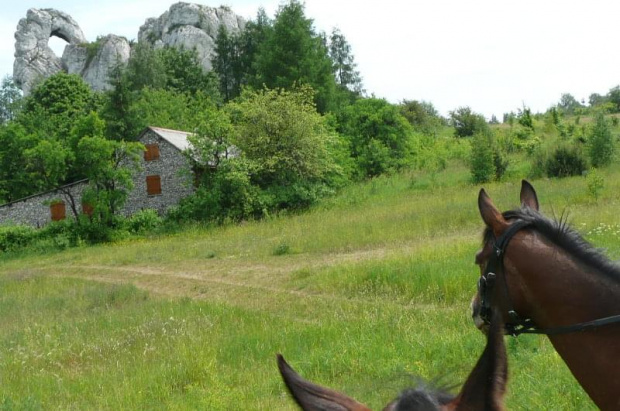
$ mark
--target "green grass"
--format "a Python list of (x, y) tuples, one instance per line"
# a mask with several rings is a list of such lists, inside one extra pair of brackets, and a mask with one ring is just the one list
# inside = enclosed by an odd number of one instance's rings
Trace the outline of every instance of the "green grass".
[[(480, 242), (481, 223), (475, 203), (479, 187), (469, 185), (463, 167), (455, 164), (432, 178), (420, 173), (405, 173), (349, 187), (342, 194), (301, 215), (278, 215), (268, 220), (218, 228), (193, 227), (177, 234), (37, 255), (1, 256), (0, 278), (0, 409), (295, 409), (280, 380), (274, 354), (280, 351), (303, 376), (345, 392), (378, 410), (419, 376), (458, 386), (466, 377), (484, 346), (484, 337), (473, 327), (468, 310), (478, 272), (472, 261)], [(549, 409), (595, 409), (544, 336), (507, 337), (510, 373), (507, 407), (514, 410)], [(534, 181), (544, 213), (557, 216), (567, 211), (575, 227), (614, 258), (620, 256), (618, 215), (620, 210), (620, 168), (600, 171), (606, 185), (597, 201), (588, 196), (585, 178)], [(518, 203), (519, 183), (516, 179), (484, 186), (501, 209), (513, 207)]]

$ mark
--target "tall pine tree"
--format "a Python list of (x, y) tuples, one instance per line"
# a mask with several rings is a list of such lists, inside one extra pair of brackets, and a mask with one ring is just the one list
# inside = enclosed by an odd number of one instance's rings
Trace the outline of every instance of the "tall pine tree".
[(328, 111), (333, 100), (336, 85), (332, 70), (332, 65), (324, 39), (315, 32), (312, 19), (306, 18), (303, 4), (293, 0), (279, 8), (274, 22), (272, 31), (261, 45), (255, 62), (257, 71), (255, 86), (260, 87), (264, 85), (270, 88), (281, 88), (288, 89), (295, 84), (308, 84), (316, 91), (315, 101), (320, 112)]

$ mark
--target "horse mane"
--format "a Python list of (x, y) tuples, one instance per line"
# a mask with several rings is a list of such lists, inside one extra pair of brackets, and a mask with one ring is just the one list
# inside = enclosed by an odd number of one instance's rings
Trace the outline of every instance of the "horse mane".
[(410, 388), (403, 391), (396, 400), (396, 407), (393, 411), (436, 411), (443, 405), (447, 404), (455, 398), (455, 396), (441, 389), (435, 389), (421, 386), (414, 389)]
[[(533, 228), (552, 242), (564, 250), (584, 263), (597, 269), (602, 273), (616, 281), (620, 281), (620, 266), (608, 258), (601, 249), (595, 247), (585, 239), (574, 229), (569, 224), (566, 217), (563, 215), (558, 219), (551, 219), (543, 215), (530, 207), (522, 207), (522, 208), (506, 211), (502, 213), (503, 217), (507, 220), (523, 220), (529, 222)], [(484, 244), (494, 238), (492, 230), (486, 226), (483, 236)]]

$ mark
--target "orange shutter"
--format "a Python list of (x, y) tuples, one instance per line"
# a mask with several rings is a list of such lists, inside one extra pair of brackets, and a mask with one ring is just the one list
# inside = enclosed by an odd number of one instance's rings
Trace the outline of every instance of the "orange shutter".
[(64, 220), (66, 217), (66, 213), (65, 206), (64, 202), (59, 202), (50, 205), (51, 219), (53, 221), (57, 221)]
[(82, 205), (82, 213), (90, 217), (92, 216), (94, 209), (92, 205), (83, 202)]
[(159, 159), (160, 156), (159, 145), (155, 143), (156, 144), (147, 144), (145, 145), (146, 149), (144, 156), (145, 161), (150, 161)]
[(146, 178), (147, 194), (150, 195), (154, 195), (161, 194), (161, 180), (159, 175), (153, 175), (151, 176), (147, 176)]

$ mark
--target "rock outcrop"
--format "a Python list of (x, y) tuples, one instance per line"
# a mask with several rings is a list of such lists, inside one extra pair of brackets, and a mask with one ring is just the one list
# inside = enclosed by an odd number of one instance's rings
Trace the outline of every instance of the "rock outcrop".
[(230, 34), (237, 33), (245, 27), (244, 19), (232, 12), (230, 8), (223, 6), (214, 8), (202, 5), (179, 2), (170, 6), (172, 7), (158, 18), (149, 18), (140, 28), (137, 41), (150, 43), (156, 47), (170, 46), (190, 50), (196, 50), (201, 65), (207, 70), (212, 70), (211, 60), (215, 47), (215, 42), (219, 28), (222, 24)]
[(85, 82), (90, 85), (93, 90), (100, 91), (110, 89), (109, 78), (110, 72), (119, 64), (124, 64), (129, 60), (131, 49), (130, 44), (126, 38), (111, 34), (104, 37), (98, 38), (96, 42), (88, 45), (78, 44), (70, 44), (65, 47), (62, 58), (63, 69), (70, 74), (77, 74), (81, 75)]
[(15, 58), (13, 72), (13, 77), (16, 84), (27, 94), (34, 83), (41, 78), (46, 78), (62, 69), (62, 63), (60, 58), (56, 56), (49, 46), (49, 40), (51, 36), (56, 36), (65, 40), (70, 44), (78, 44), (86, 42), (84, 35), (76, 22), (68, 14), (52, 9), (30, 9), (27, 13), (27, 17), (19, 21), (15, 35)]
[[(77, 23), (66, 13), (52, 9), (29, 9), (26, 18), (20, 20), (15, 35), (15, 59), (13, 71), (13, 79), (26, 96), (37, 81), (48, 77), (61, 70), (78, 74), (95, 90), (105, 90), (109, 88), (108, 77), (110, 70), (118, 64), (126, 64), (131, 52), (130, 43), (124, 38), (112, 34), (99, 38), (93, 43), (88, 43)], [(180, 2), (173, 5), (158, 18), (149, 18), (139, 29), (138, 42), (146, 42), (156, 47), (170, 46), (190, 50), (196, 49), (201, 65), (207, 70), (211, 70), (211, 60), (219, 27), (223, 25), (229, 33), (237, 33), (244, 28), (246, 22), (227, 7), (214, 8), (201, 5)], [(68, 42), (60, 59), (49, 47), (49, 39), (53, 36), (61, 38)]]

